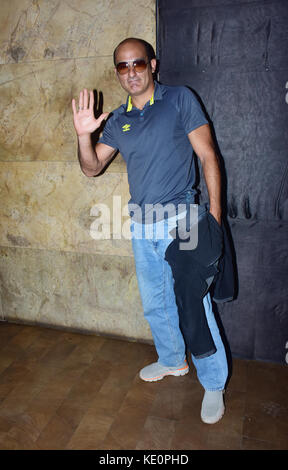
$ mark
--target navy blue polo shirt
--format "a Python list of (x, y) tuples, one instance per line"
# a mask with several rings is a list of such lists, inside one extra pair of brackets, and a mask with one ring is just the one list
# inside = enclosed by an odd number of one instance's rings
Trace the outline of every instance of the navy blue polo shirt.
[(135, 217), (134, 204), (140, 206), (143, 214), (148, 207), (148, 213), (152, 205), (160, 204), (164, 206), (168, 204), (185, 204), (185, 197), (188, 190), (195, 194), (195, 165), (192, 146), (187, 135), (196, 128), (208, 122), (194, 93), (185, 87), (167, 86), (155, 82), (154, 93), (142, 110), (132, 106), (131, 98), (129, 95), (126, 103), (113, 111), (113, 115), (107, 120), (100, 142), (119, 150), (127, 164), (128, 179), (131, 198), (129, 202), (129, 207), (134, 213), (134, 219), (139, 220), (139, 216)]

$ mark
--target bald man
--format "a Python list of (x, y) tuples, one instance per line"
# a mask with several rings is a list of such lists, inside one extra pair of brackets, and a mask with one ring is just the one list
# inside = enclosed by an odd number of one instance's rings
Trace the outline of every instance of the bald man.
[[(93, 113), (94, 100), (93, 91), (84, 90), (80, 92), (78, 107), (74, 98), (72, 102), (74, 124), (78, 139), (78, 155), (81, 168), (86, 177), (98, 176), (119, 149), (126, 162), (131, 197), (129, 204), (131, 219), (132, 245), (134, 254), (137, 278), (145, 317), (149, 323), (158, 356), (158, 361), (145, 367), (139, 372), (143, 381), (157, 381), (168, 375), (181, 376), (189, 372), (185, 343), (179, 324), (179, 316), (175, 297), (172, 271), (165, 257), (166, 250), (173, 239), (172, 230), (187, 213), (187, 202), (195, 205), (195, 152), (200, 159), (209, 195), (209, 211), (221, 226), (221, 183), (219, 166), (208, 122), (194, 94), (185, 87), (166, 86), (154, 81), (153, 74), (156, 69), (155, 54), (151, 45), (142, 39), (128, 37), (118, 45), (114, 52), (114, 65), (116, 77), (128, 96), (126, 103), (117, 108), (106, 122), (103, 134), (96, 146), (92, 146), (91, 135), (109, 115), (104, 112), (97, 120)], [(213, 313), (209, 291), (202, 299), (206, 317), (216, 349), (198, 358), (191, 354), (198, 378), (205, 391), (201, 408), (201, 420), (212, 425), (221, 419), (225, 410), (223, 396), (228, 373), (226, 354)], [(170, 211), (167, 218), (164, 213), (167, 207)]]

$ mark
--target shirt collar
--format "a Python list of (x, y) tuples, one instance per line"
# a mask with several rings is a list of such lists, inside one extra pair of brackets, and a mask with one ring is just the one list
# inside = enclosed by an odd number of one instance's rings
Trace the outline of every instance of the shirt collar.
[[(150, 106), (153, 105), (155, 100), (161, 100), (162, 98), (162, 96), (161, 85), (154, 81), (154, 90), (152, 95), (150, 99)], [(129, 94), (127, 99), (126, 106), (126, 112), (130, 112), (132, 109), (133, 108), (131, 96)]]

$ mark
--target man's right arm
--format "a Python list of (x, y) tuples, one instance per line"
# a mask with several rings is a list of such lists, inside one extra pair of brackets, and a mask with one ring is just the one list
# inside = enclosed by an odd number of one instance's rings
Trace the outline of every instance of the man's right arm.
[(95, 149), (93, 147), (91, 141), (91, 133), (86, 135), (78, 136), (78, 157), (81, 169), (84, 174), (89, 177), (95, 176), (99, 174), (105, 166), (112, 158), (117, 150), (105, 144), (101, 143), (97, 143)]
[(103, 120), (107, 117), (109, 113), (104, 113), (100, 115), (98, 119), (95, 119), (94, 112), (94, 96), (93, 91), (90, 91), (89, 96), (86, 88), (79, 94), (79, 109), (77, 112), (75, 99), (72, 100), (73, 118), (74, 125), (78, 138), (78, 156), (81, 169), (84, 174), (89, 177), (98, 175), (113, 156), (117, 150), (103, 143), (97, 143), (94, 150), (91, 140), (91, 135), (95, 130), (99, 128)]

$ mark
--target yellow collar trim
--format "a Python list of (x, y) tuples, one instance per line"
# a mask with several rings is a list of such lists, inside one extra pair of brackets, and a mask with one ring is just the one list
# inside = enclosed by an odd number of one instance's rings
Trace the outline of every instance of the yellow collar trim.
[[(131, 96), (129, 95), (128, 99), (128, 103), (126, 111), (129, 112), (131, 111), (133, 107), (132, 102)], [(150, 106), (154, 104), (154, 90), (153, 93), (150, 99)]]
[(132, 103), (131, 96), (129, 95), (128, 99), (128, 103), (127, 110), (125, 111), (130, 112), (132, 109)]

